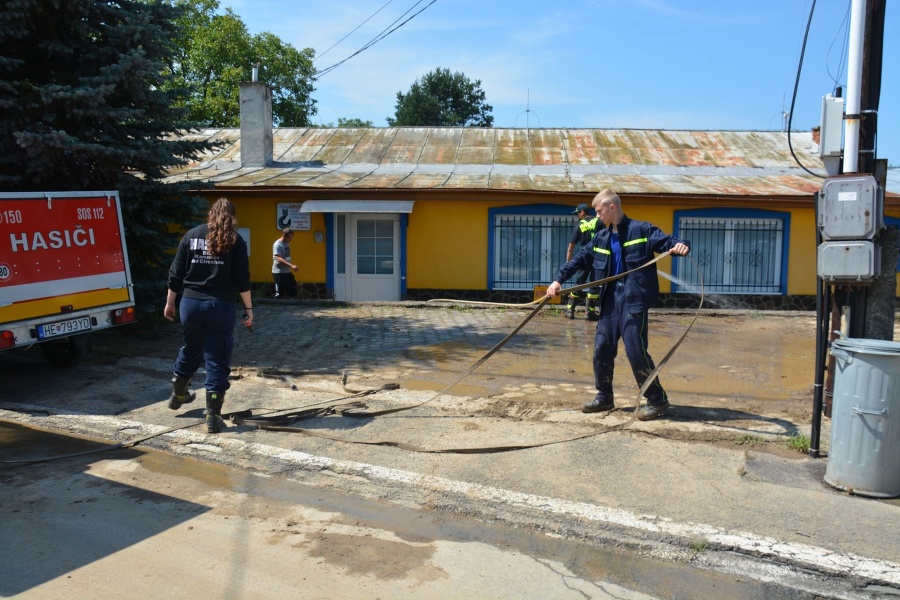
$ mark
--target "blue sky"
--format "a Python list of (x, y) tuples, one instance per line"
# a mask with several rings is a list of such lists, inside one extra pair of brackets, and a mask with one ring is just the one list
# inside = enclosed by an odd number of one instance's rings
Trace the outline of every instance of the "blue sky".
[[(221, 0), (222, 9), (230, 5), (253, 34), (268, 31), (297, 48), (315, 48), (320, 71), (350, 56), (407, 15), (426, 9), (402, 27), (320, 78), (313, 95), (319, 106), (318, 122), (336, 124), (338, 117), (369, 119), (376, 127), (386, 126), (385, 118), (394, 115), (397, 91), (406, 92), (416, 79), (439, 66), (481, 81), (497, 127), (535, 127), (782, 130), (791, 102), (811, 0), (570, 0), (563, 2), (524, 0), (340, 0), (329, 2), (301, 0)], [(818, 0), (810, 29), (793, 113), (792, 130), (807, 130), (819, 123), (822, 97), (846, 82), (850, 0)], [(889, 2), (886, 15), (878, 148), (878, 157), (900, 166), (900, 10)]]

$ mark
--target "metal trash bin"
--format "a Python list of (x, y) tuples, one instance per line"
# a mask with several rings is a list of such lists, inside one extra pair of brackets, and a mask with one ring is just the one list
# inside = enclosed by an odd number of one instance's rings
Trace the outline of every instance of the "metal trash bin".
[(832, 344), (831, 353), (836, 359), (832, 405), (830, 442), (825, 481), (834, 487), (856, 494), (875, 497), (900, 497), (900, 343), (887, 341), (851, 338), (837, 339)]

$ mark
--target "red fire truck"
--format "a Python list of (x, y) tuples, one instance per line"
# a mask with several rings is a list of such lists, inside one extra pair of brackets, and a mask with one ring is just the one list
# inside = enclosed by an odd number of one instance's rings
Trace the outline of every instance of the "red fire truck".
[(133, 287), (126, 248), (118, 192), (52, 192), (0, 193), (0, 350), (26, 347), (37, 344), (51, 363), (63, 366), (75, 365), (90, 349), (90, 332), (132, 322), (136, 319)]

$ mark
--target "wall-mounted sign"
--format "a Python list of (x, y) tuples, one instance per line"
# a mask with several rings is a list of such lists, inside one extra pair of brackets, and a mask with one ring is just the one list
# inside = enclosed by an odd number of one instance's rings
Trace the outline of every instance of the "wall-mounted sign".
[(279, 230), (289, 227), (293, 230), (310, 230), (310, 213), (301, 213), (300, 210), (302, 203), (277, 203), (277, 218), (276, 227)]

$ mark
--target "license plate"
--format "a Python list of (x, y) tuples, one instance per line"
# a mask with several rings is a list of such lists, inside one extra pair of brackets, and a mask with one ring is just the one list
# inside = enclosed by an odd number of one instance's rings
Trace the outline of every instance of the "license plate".
[(85, 316), (65, 321), (43, 325), (37, 327), (38, 339), (44, 339), (86, 331), (91, 329), (91, 322), (90, 317)]

